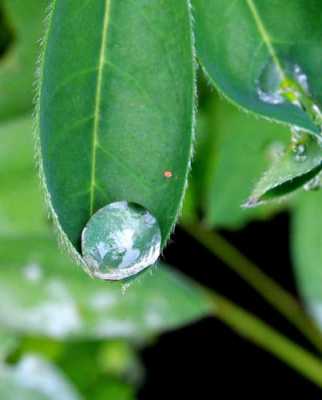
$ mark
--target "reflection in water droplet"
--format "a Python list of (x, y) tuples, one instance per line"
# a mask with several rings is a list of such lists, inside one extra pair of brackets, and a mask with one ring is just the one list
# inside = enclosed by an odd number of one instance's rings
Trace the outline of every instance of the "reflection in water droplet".
[(300, 108), (306, 113), (322, 134), (322, 113), (318, 105), (313, 100), (310, 93), (309, 88), (308, 78), (299, 65), (283, 60), (281, 65), (278, 65), (271, 59), (264, 68), (257, 82), (257, 92), (260, 99), (265, 103), (274, 104), (290, 103)]
[(155, 263), (160, 254), (161, 240), (161, 234), (158, 222), (147, 210), (140, 206), (135, 204), (123, 201), (110, 204), (101, 209), (92, 216), (83, 231), (82, 236), (82, 251), (84, 260), (94, 276), (100, 279), (111, 280), (121, 280), (137, 274), (147, 267)]

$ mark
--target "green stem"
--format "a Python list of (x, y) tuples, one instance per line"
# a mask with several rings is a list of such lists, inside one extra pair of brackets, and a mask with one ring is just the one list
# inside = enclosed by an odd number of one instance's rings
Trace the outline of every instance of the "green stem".
[(322, 363), (319, 359), (284, 336), (250, 313), (242, 309), (223, 297), (208, 291), (208, 295), (213, 305), (213, 313), (215, 317), (219, 319), (227, 325), (234, 331), (243, 337), (272, 354), (315, 384), (322, 389)]
[(184, 229), (199, 242), (225, 263), (228, 267), (236, 273), (270, 304), (277, 310), (305, 336), (321, 353), (322, 351), (322, 335), (312, 322), (306, 315), (302, 308), (295, 298), (268, 276), (263, 273), (259, 268), (244, 256), (234, 247), (218, 234), (210, 231), (199, 225), (184, 225)]

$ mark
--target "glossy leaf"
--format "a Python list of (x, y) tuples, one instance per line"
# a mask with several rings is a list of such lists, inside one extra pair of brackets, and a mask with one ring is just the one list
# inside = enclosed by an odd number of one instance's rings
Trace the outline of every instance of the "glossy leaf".
[(321, 229), (322, 219), (322, 190), (304, 194), (293, 212), (292, 237), (292, 251), (297, 281), (300, 292), (311, 315), (322, 329), (322, 270), (321, 266), (322, 262), (322, 233)]
[(58, 253), (53, 240), (38, 237), (16, 239), (0, 238), (0, 304), (0, 327), (29, 335), (42, 335), (60, 339), (67, 338), (91, 338), (122, 337), (140, 339), (190, 322), (207, 314), (209, 307), (207, 299), (191, 282), (164, 266), (157, 267), (152, 274), (148, 272), (142, 274), (136, 279), (126, 284), (90, 280), (75, 266)]
[(0, 124), (0, 181), (1, 185), (0, 198), (0, 235), (6, 235), (29, 234), (38, 234), (47, 230), (46, 216), (40, 194), (40, 186), (38, 182), (36, 168), (33, 158), (32, 127), (32, 118), (28, 115), (26, 116)]
[[(307, 99), (318, 104), (322, 102), (322, 80), (321, 75), (322, 59), (319, 55), (321, 51), (322, 29), (322, 23), (321, 4), (319, 0), (294, 0), (290, 1), (278, 0), (267, 1), (255, 0), (236, 1), (216, 0), (193, 0), (197, 50), (197, 55), (211, 82), (228, 97), (239, 105), (271, 119), (293, 124), (307, 129), (313, 132), (317, 132), (321, 129), (315, 125), (309, 115), (300, 108), (286, 101), (275, 104), (260, 99), (259, 92), (260, 80), (268, 78), (265, 83), (274, 86), (274, 68), (290, 87), (296, 82), (289, 83), (290, 71), (297, 67), (301, 72), (300, 82), (308, 84)], [(270, 76), (263, 76), (271, 66)]]
[(245, 207), (253, 207), (260, 204), (283, 197), (303, 187), (317, 177), (322, 168), (322, 148), (315, 140), (308, 137), (303, 149), (304, 153), (300, 155), (290, 146), (286, 152), (274, 162), (271, 168), (266, 172), (258, 183), (247, 203)]
[(46, 361), (34, 355), (26, 355), (17, 365), (13, 366), (0, 365), (0, 398), (8, 400), (16, 400), (20, 399), (27, 400), (80, 400), (81, 396), (76, 391), (72, 385), (66, 381), (64, 375), (53, 366)]
[(91, 216), (99, 209), (112, 202), (125, 200), (139, 204), (151, 212), (157, 219), (161, 227), (163, 246), (166, 241), (176, 220), (182, 199), (191, 155), (194, 82), (194, 73), (192, 51), (192, 38), (188, 5), (185, 0), (176, 1), (166, 0), (161, 2), (144, 0), (134, 1), (99, 0), (94, 2), (74, 0), (56, 0), (51, 15), (44, 53), (40, 86), (39, 122), (42, 164), (51, 207), (64, 236), (79, 252), (81, 232)]
[(45, 14), (45, 9), (49, 0), (30, 0), (26, 1), (16, 0), (2, 0), (1, 5), (7, 25), (12, 31), (12, 42), (5, 53), (0, 60), (0, 119), (7, 119), (25, 112), (32, 109), (32, 101), (34, 96), (33, 85), (36, 65), (36, 61), (40, 47), (39, 43), (43, 29), (43, 22)]

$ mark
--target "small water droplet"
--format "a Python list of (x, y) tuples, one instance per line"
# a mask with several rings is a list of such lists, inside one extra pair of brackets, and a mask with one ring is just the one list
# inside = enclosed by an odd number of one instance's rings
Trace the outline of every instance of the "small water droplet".
[(252, 208), (256, 206), (260, 205), (260, 203), (257, 197), (250, 197), (246, 202), (241, 205), (241, 207), (245, 209)]
[(304, 185), (304, 190), (307, 191), (319, 190), (321, 187), (321, 174), (319, 174), (316, 176)]
[(307, 159), (306, 150), (306, 143), (308, 136), (309, 135), (300, 128), (296, 126), (291, 126), (291, 141), (292, 149), (294, 153), (294, 157), (296, 161), (302, 162), (306, 160)]
[(82, 251), (84, 260), (94, 276), (100, 279), (109, 280), (118, 280), (125, 279), (137, 274), (144, 269), (155, 263), (160, 254), (161, 240), (161, 234), (159, 225), (155, 217), (144, 208), (136, 204), (121, 201), (110, 204), (97, 211), (91, 218), (84, 229), (82, 235)]

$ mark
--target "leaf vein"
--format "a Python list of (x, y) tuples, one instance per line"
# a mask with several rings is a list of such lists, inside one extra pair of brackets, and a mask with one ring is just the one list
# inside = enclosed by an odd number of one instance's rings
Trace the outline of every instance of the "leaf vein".
[(100, 117), (100, 110), (102, 94), (102, 88), (104, 68), (106, 64), (105, 60), (106, 58), (106, 53), (108, 30), (109, 26), (110, 8), (111, 0), (105, 0), (105, 9), (104, 14), (102, 34), (101, 45), (98, 63), (98, 75), (96, 88), (95, 103), (93, 135), (92, 146), (92, 157), (91, 174), (90, 197), (90, 216), (94, 213), (95, 198), (96, 176), (96, 162), (98, 142), (98, 136)]

